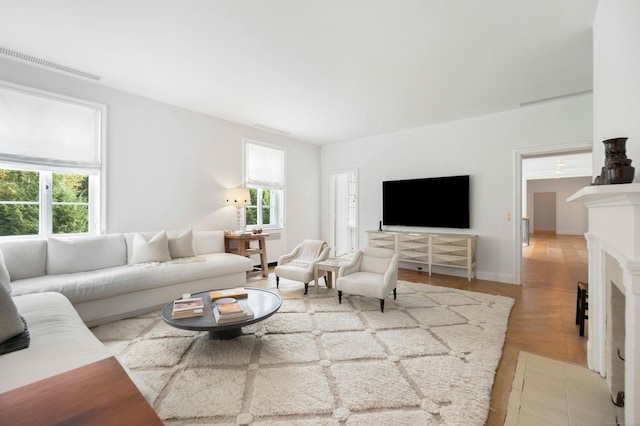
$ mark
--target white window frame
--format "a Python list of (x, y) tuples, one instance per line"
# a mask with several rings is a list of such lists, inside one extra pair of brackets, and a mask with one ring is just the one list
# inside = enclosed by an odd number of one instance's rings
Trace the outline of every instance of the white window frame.
[[(264, 229), (283, 229), (285, 224), (284, 212), (286, 188), (285, 184), (286, 180), (286, 149), (281, 146), (273, 145), (249, 139), (244, 139), (244, 177), (245, 187), (257, 190), (257, 205), (248, 205), (247, 208), (256, 208), (257, 212), (257, 224), (253, 225), (247, 225), (247, 229), (253, 229), (257, 228)], [(254, 145), (276, 150), (281, 151), (282, 155), (281, 183), (265, 182), (251, 179), (247, 155), (247, 145)], [(272, 190), (271, 196), (272, 206), (268, 206), (271, 210), (271, 217), (276, 219), (270, 224), (264, 224), (262, 218), (262, 209), (266, 207), (262, 203), (262, 194), (264, 190)]]
[[(107, 125), (107, 105), (92, 102), (55, 93), (19, 85), (4, 81), (0, 81), (0, 86), (5, 89), (18, 91), (29, 95), (47, 98), (91, 108), (97, 111), (99, 129), (98, 133), (99, 167), (91, 169), (82, 166), (60, 165), (55, 162), (39, 161), (2, 158), (2, 153), (0, 149), (0, 169), (31, 171), (39, 172), (40, 179), (39, 198), (39, 234), (24, 235), (0, 236), (0, 239), (6, 239), (60, 236), (69, 237), (83, 235), (94, 235), (106, 233), (106, 201), (107, 161), (106, 157), (107, 147), (106, 129)], [(50, 190), (52, 182), (52, 173), (89, 175), (89, 221), (87, 233), (71, 234), (52, 234), (52, 208), (53, 204)]]
[[(30, 202), (10, 202), (6, 204), (37, 204), (39, 207), (39, 232), (36, 234), (14, 235), (0, 236), (0, 239), (39, 237), (44, 238), (54, 236), (63, 236), (67, 237), (85, 235), (95, 235), (100, 233), (100, 202), (94, 201), (99, 198), (100, 176), (96, 172), (87, 170), (68, 168), (37, 167), (27, 164), (0, 162), (0, 170), (10, 170), (35, 172), (39, 173), (39, 197), (38, 201)], [(61, 204), (58, 202), (54, 202), (52, 198), (53, 174), (76, 174), (88, 176), (88, 203), (77, 203), (82, 205), (87, 204), (89, 209), (88, 222), (88, 231), (85, 233), (73, 233), (53, 234), (53, 206)], [(5, 202), (0, 201), (0, 204), (5, 204)]]

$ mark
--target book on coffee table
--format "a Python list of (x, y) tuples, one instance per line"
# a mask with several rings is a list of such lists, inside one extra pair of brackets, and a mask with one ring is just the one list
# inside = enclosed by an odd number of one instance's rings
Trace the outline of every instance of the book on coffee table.
[(205, 315), (204, 314), (204, 309), (197, 309), (193, 310), (173, 312), (172, 313), (172, 319), (179, 319), (196, 317)]
[(242, 287), (236, 287), (238, 288), (226, 289), (210, 291), (211, 302), (223, 298), (246, 298), (248, 295), (247, 291)]
[(254, 313), (246, 303), (235, 302), (230, 304), (220, 304), (214, 303), (213, 308), (214, 316), (218, 324), (222, 324), (245, 320), (254, 318)]
[(193, 317), (202, 316), (204, 313), (204, 304), (202, 298), (189, 298), (187, 299), (179, 299), (174, 301), (172, 312), (172, 319), (188, 318)]
[(244, 313), (243, 307), (241, 306), (239, 302), (236, 301), (236, 302), (224, 304), (217, 304), (217, 306), (221, 316), (226, 316), (231, 314)]
[(189, 298), (187, 299), (178, 299), (174, 301), (173, 310), (174, 312), (183, 311), (188, 311), (198, 309), (204, 309), (204, 301), (200, 298)]

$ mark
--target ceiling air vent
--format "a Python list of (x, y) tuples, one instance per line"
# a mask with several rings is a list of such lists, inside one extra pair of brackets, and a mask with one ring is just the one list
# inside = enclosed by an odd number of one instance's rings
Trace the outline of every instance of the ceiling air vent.
[(270, 132), (282, 135), (290, 135), (290, 132), (288, 132), (278, 129), (265, 125), (258, 123), (253, 125), (253, 127)]
[(60, 64), (54, 62), (29, 55), (9, 49), (0, 46), (0, 54), (11, 58), (35, 64), (43, 67), (55, 69), (57, 71), (71, 74), (96, 81), (100, 81), (102, 77), (98, 75), (84, 71), (68, 66)]

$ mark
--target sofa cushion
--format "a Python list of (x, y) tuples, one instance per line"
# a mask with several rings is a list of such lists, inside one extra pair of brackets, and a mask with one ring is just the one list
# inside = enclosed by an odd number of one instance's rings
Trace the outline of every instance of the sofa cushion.
[(24, 332), (25, 328), (24, 324), (22, 321), (12, 298), (3, 286), (0, 286), (0, 344)]
[(374, 247), (366, 247), (363, 252), (360, 268), (360, 271), (365, 272), (370, 272), (383, 275), (386, 273), (389, 268), (390, 262), (392, 261), (393, 251), (387, 249)]
[(45, 275), (46, 259), (46, 240), (42, 239), (27, 239), (23, 240), (19, 240), (0, 242), (0, 250), (4, 254), (5, 262), (11, 281), (13, 281)]
[(254, 265), (251, 259), (233, 254), (225, 253), (215, 253), (191, 258), (173, 260), (161, 263), (147, 263), (128, 265), (85, 272), (37, 277), (12, 283), (12, 296), (43, 292), (59, 292), (65, 295), (72, 303), (76, 303), (108, 297), (187, 282), (250, 271)]
[(7, 292), (10, 293), (11, 289), (10, 276), (5, 264), (4, 256), (0, 250), (0, 286), (4, 287)]
[(224, 230), (214, 230), (212, 231), (194, 231), (194, 247), (197, 255), (213, 253), (224, 253), (225, 251)]
[(95, 236), (68, 238), (64, 239), (58, 238), (49, 238), (47, 245), (46, 274), (61, 274), (93, 270), (117, 266), (126, 265), (126, 249), (123, 234), (107, 234)]
[(168, 238), (166, 233), (164, 230), (159, 232), (150, 238), (145, 237), (142, 233), (136, 233), (133, 240), (133, 252), (129, 263), (133, 264), (151, 262), (162, 262), (171, 260), (171, 256), (169, 251)]
[(174, 259), (179, 258), (191, 257), (196, 256), (196, 254), (193, 243), (193, 233), (192, 229), (189, 229), (180, 233), (174, 233), (168, 234), (168, 240), (170, 256)]
[(111, 352), (102, 344), (84, 324), (68, 299), (58, 293), (39, 293), (13, 297), (14, 301), (20, 315), (26, 319), (32, 341), (27, 349), (5, 354), (0, 357), (0, 393), (103, 359), (112, 356)]

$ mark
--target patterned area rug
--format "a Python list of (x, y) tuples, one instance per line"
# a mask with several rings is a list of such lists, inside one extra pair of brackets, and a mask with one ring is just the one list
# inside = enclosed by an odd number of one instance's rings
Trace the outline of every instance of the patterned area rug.
[(243, 328), (243, 335), (233, 340), (208, 340), (208, 333), (179, 330), (166, 325), (156, 312), (92, 328), (94, 334), (108, 346), (117, 358), (151, 389), (152, 406), (167, 425), (198, 424), (221, 425), (367, 425), (382, 424), (405, 425), (484, 425), (487, 418), (494, 375), (500, 359), (513, 299), (479, 293), (399, 281), (396, 302), (389, 296), (385, 303), (385, 313), (380, 313), (377, 299), (347, 295), (339, 305), (335, 289), (310, 287), (308, 296), (303, 295), (302, 284), (281, 279), (280, 289), (276, 291), (274, 278), (248, 281), (248, 286), (272, 289), (283, 297), (282, 309), (265, 321)]

